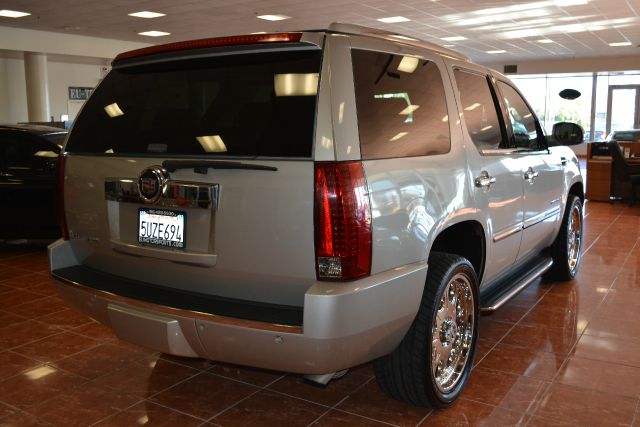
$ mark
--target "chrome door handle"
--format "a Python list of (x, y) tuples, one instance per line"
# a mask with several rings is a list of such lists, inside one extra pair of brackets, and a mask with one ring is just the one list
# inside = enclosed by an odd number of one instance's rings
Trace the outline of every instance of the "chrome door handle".
[(535, 172), (530, 166), (527, 171), (524, 174), (524, 179), (530, 183), (532, 185), (535, 179), (538, 175), (539, 174), (536, 170)]
[(496, 178), (489, 175), (490, 174), (486, 171), (481, 171), (480, 175), (479, 176), (475, 178), (475, 185), (476, 187), (489, 189), (491, 185), (495, 183), (496, 182)]

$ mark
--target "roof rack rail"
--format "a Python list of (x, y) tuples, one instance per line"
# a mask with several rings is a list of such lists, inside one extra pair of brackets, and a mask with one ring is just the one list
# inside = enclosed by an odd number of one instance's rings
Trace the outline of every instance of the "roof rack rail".
[(393, 32), (377, 28), (374, 28), (352, 24), (337, 22), (329, 24), (328, 32), (353, 35), (363, 35), (376, 37), (413, 46), (427, 48), (448, 56), (465, 61), (471, 62), (470, 58), (456, 51), (445, 48), (439, 45)]

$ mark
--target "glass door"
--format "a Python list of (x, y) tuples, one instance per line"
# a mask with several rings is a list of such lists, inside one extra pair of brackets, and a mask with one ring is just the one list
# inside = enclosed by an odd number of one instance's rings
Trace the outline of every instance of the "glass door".
[(608, 135), (617, 130), (627, 130), (640, 128), (640, 85), (625, 85), (623, 86), (609, 86), (609, 91), (607, 111), (607, 122), (606, 127)]

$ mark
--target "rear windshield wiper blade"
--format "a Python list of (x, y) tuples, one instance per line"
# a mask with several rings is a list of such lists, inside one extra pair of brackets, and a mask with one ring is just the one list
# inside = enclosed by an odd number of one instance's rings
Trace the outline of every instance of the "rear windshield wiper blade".
[(209, 168), (216, 169), (233, 169), (254, 170), (275, 171), (279, 170), (275, 167), (255, 164), (249, 164), (238, 162), (211, 160), (166, 160), (161, 164), (167, 171), (172, 172), (179, 169), (193, 169), (195, 173), (206, 174)]

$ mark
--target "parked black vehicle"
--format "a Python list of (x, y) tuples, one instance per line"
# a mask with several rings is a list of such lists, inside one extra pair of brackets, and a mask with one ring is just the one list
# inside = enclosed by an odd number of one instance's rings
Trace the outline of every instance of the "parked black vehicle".
[(0, 240), (27, 239), (54, 239), (61, 235), (56, 222), (55, 203), (56, 165), (58, 156), (66, 138), (67, 130), (52, 127), (32, 125), (0, 125)]

